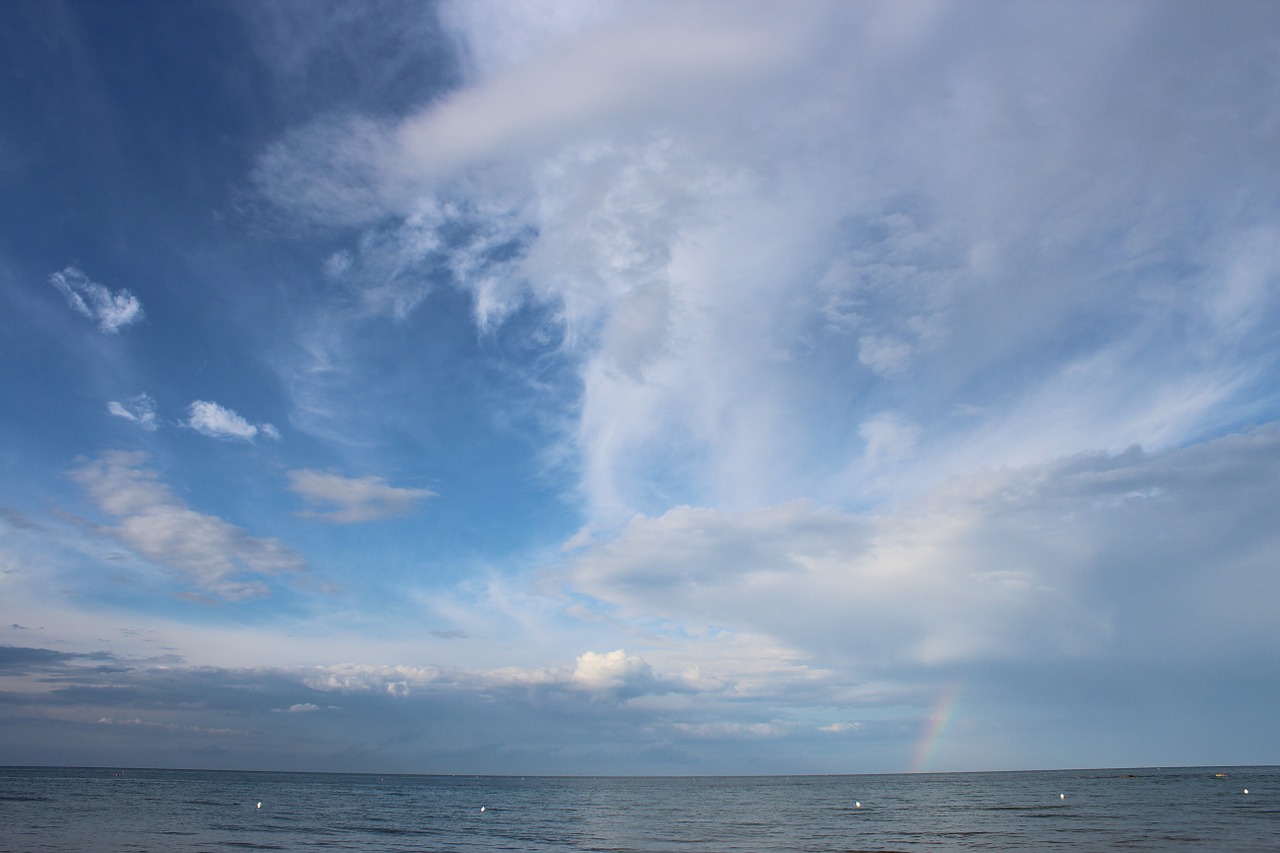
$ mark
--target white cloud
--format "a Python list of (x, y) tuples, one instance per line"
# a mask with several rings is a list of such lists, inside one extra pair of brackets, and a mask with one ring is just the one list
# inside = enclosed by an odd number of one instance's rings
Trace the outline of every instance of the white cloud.
[(470, 62), (472, 72), (480, 76), (489, 76), (552, 50), (574, 36), (617, 18), (626, 8), (610, 0), (471, 0), (446, 0), (439, 7), (440, 20), (456, 35), (463, 58)]
[(304, 560), (276, 538), (257, 538), (220, 518), (190, 509), (161, 481), (158, 472), (145, 466), (145, 453), (110, 452), (72, 471), (72, 477), (85, 489), (101, 511), (114, 518), (116, 524), (97, 528), (100, 532), (144, 558), (172, 570), (203, 591), (228, 600), (239, 600), (264, 595), (270, 590), (260, 577), (305, 570)]
[(310, 509), (302, 512), (302, 516), (340, 524), (370, 521), (406, 514), (421, 500), (436, 495), (432, 490), (395, 487), (390, 485), (381, 477), (348, 478), (336, 474), (304, 469), (289, 472), (289, 489), (311, 504), (331, 507), (323, 510)]
[(623, 649), (606, 653), (586, 652), (578, 657), (573, 674), (573, 680), (595, 695), (603, 696), (626, 697), (660, 690), (659, 683), (650, 664), (638, 655), (628, 655)]
[(905, 422), (896, 413), (886, 412), (876, 414), (859, 425), (858, 434), (865, 442), (865, 457), (870, 464), (875, 466), (900, 461), (909, 456), (914, 449), (919, 437), (919, 430), (915, 425)]
[[(1044, 6), (1037, 30), (1004, 7), (989, 7), (959, 50), (941, 35), (966, 15), (952, 4), (884, 5), (814, 3), (781, 15), (771, 5), (639, 4), (583, 9), (519, 4), (492, 16), (460, 3), (443, 14), (475, 63), (467, 84), (400, 121), (328, 119), (282, 142), (262, 163), (263, 189), (298, 212), (339, 223), (391, 214), (401, 225), (369, 230), (360, 247), (364, 308), (404, 318), (440, 279), (414, 267), (429, 258), (473, 296), (477, 326), (494, 335), (522, 304), (538, 305), (581, 381), (581, 399), (557, 402), (576, 423), (564, 429), (591, 520), (607, 527), (681, 503), (758, 508), (809, 495), (844, 507), (884, 498), (882, 467), (894, 459), (898, 498), (980, 465), (1019, 464), (1097, 448), (1165, 447), (1237, 422), (1261, 374), (1231, 368), (1231, 329), (1253, 328), (1280, 307), (1266, 274), (1272, 222), (1258, 221), (1236, 194), (1270, 160), (1248, 118), (1266, 113), (1263, 90), (1209, 72), (1220, 54), (1196, 40), (1190, 53), (1169, 53), (1184, 26), (1241, 27), (1240, 20), (1172, 21), (1154, 6), (1096, 7), (1078, 17)], [(340, 346), (285, 372), (302, 406), (319, 413), (341, 367)], [(316, 325), (324, 341), (341, 340), (342, 321), (326, 314)], [(1159, 426), (1176, 401), (1170, 388), (1202, 388)], [(451, 245), (441, 234), (487, 232), (496, 237)], [(1225, 99), (1238, 105), (1229, 121), (1204, 121)], [(984, 410), (989, 417), (956, 422), (959, 410)], [(1017, 438), (999, 434), (1001, 424), (1017, 424)], [(1128, 72), (1133, 63), (1171, 74)], [(895, 411), (897, 429), (877, 417)]]
[(386, 185), (378, 171), (379, 156), (376, 151), (389, 149), (388, 131), (378, 123), (368, 119), (330, 116), (287, 135), (264, 153), (255, 169), (255, 180), (263, 192), (276, 203), (293, 211), (304, 213), (308, 219), (330, 226), (360, 224), (378, 219), (387, 205), (397, 199), (399, 192)]
[(910, 362), (914, 349), (911, 344), (901, 339), (887, 336), (868, 335), (862, 337), (859, 342), (859, 361), (882, 376), (891, 377), (902, 374)]
[[(627, 625), (668, 625), (672, 635), (697, 635), (709, 629), (771, 637), (814, 666), (831, 665), (849, 674), (908, 666), (1095, 659), (1142, 661), (1215, 660), (1235, 654), (1241, 643), (1257, 651), (1280, 650), (1280, 634), (1262, 603), (1280, 593), (1280, 586), (1266, 559), (1280, 544), (1269, 517), (1280, 508), (1280, 429), (1271, 427), (1158, 454), (1085, 455), (1022, 468), (984, 471), (950, 481), (919, 500), (890, 513), (857, 516), (799, 502), (744, 513), (680, 507), (655, 518), (636, 518), (614, 539), (574, 558), (562, 580), (577, 594), (588, 594)], [(615, 659), (593, 661), (603, 678), (627, 664), (616, 652)], [(1233, 626), (1226, 636), (1214, 634), (1215, 623)]]
[[(323, 667), (193, 666), (174, 660), (130, 659), (112, 654), (70, 654), (40, 648), (10, 648), (3, 662), (7, 670), (51, 689), (31, 689), (10, 680), (9, 687), (23, 696), (25, 708), (55, 719), (64, 736), (83, 751), (84, 728), (107, 724), (144, 727), (163, 739), (186, 733), (212, 737), (181, 738), (180, 749), (215, 743), (237, 749), (218, 736), (234, 732), (247, 738), (240, 766), (259, 767), (249, 756), (279, 741), (290, 736), (289, 753), (297, 758), (318, 746), (323, 767), (348, 770), (340, 754), (357, 750), (363, 763), (372, 755), (385, 773), (425, 760), (447, 772), (537, 772), (571, 772), (597, 768), (590, 755), (602, 749), (617, 759), (641, 750), (622, 765), (652, 773), (699, 767), (729, 772), (758, 763), (764, 757), (754, 749), (748, 762), (732, 758), (741, 745), (777, 741), (785, 752), (770, 769), (830, 770), (846, 756), (833, 756), (813, 766), (794, 753), (808, 741), (825, 754), (829, 747), (810, 716), (803, 723), (789, 718), (786, 701), (768, 707), (744, 706), (739, 697), (678, 693), (644, 694), (590, 689), (575, 679), (571, 670), (446, 670), (349, 664)], [(396, 726), (408, 736), (387, 744), (384, 731)], [(510, 744), (520, 744), (525, 757), (513, 761)], [(334, 693), (345, 694), (340, 708), (326, 700)], [(461, 750), (467, 754), (454, 763), (447, 757)], [(121, 754), (135, 747), (113, 742)], [(322, 712), (341, 710), (341, 720)], [(365, 725), (348, 725), (358, 716)], [(318, 742), (307, 735), (324, 732)]]
[(158, 427), (155, 402), (149, 395), (143, 393), (131, 398), (126, 404), (115, 401), (108, 402), (107, 409), (109, 414), (129, 420), (147, 431), (155, 431)]
[(251, 441), (260, 434), (278, 441), (281, 435), (274, 426), (268, 423), (254, 425), (234, 411), (222, 406), (215, 402), (196, 400), (189, 405), (186, 426), (210, 437), (229, 440)]
[(700, 691), (713, 693), (723, 689), (721, 682), (699, 681), (688, 673), (680, 677), (661, 677), (643, 657), (618, 650), (607, 653), (587, 652), (579, 655), (572, 670), (540, 667), (526, 668), (508, 666), (489, 670), (400, 665), (342, 664), (320, 666), (303, 672), (303, 681), (309, 688), (327, 692), (360, 692), (402, 697), (420, 696), (436, 691), (457, 691), (481, 694), (489, 690), (543, 690), (551, 693), (584, 695), (596, 700), (627, 702), (641, 697)]
[[(1253, 8), (1166, 15), (1160, 5), (987, 7), (975, 18), (963, 4), (808, 4), (783, 16), (773, 4), (633, 4), (620, 7), (446, 6), (444, 16), (471, 51), (466, 83), (401, 119), (329, 117), (286, 138), (261, 162), (262, 189), (299, 215), (340, 226), (378, 221), (326, 268), (350, 291), (316, 318), (283, 371), (300, 419), (319, 432), (346, 409), (347, 363), (371, 317), (408, 321), (446, 281), (468, 293), (481, 332), (555, 342), (581, 393), (541, 398), (563, 431), (559, 458), (575, 466), (589, 539), (552, 580), (583, 633), (565, 641), (535, 596), (491, 595), (501, 617), (449, 602), (470, 637), (505, 620), (531, 640), (519, 650), (633, 648), (634, 654), (589, 652), (553, 682), (621, 688), (685, 669), (735, 695), (756, 697), (821, 685), (825, 695), (903, 696), (910, 671), (1099, 659), (1111, 650), (1143, 661), (1224, 654), (1218, 639), (1199, 647), (1165, 620), (1171, 611), (1206, 629), (1242, 602), (1244, 632), (1263, 649), (1277, 644), (1249, 584), (1273, 587), (1251, 554), (1271, 551), (1271, 534), (1258, 523), (1219, 541), (1230, 520), (1201, 506), (1197, 494), (1216, 495), (1222, 506), (1271, 507), (1274, 492), (1234, 460), (1256, 448), (1258, 472), (1272, 468), (1269, 432), (1187, 446), (1273, 416), (1273, 340), (1280, 302), (1273, 280), (1276, 221), (1264, 180), (1275, 164), (1272, 52)], [(1197, 563), (1166, 529), (1200, 530), (1217, 550)], [(1214, 483), (1206, 458), (1228, 467), (1249, 498)], [(1253, 67), (1253, 76), (1221, 73), (1222, 43)], [(1219, 593), (1198, 568), (1209, 560), (1223, 575)], [(1107, 484), (1128, 479), (1133, 493), (1109, 494)], [(773, 725), (769, 714), (733, 725)]]
[(141, 302), (126, 289), (113, 292), (103, 285), (89, 279), (85, 273), (73, 266), (69, 266), (62, 271), (50, 274), (49, 282), (66, 297), (69, 305), (79, 313), (97, 322), (100, 330), (106, 333), (115, 334), (123, 327), (140, 321), (144, 316)]
[(1205, 316), (1215, 337), (1231, 340), (1247, 336), (1261, 319), (1266, 316), (1274, 295), (1280, 288), (1280, 223), (1275, 223), (1224, 236), (1218, 244), (1207, 247), (1207, 270), (1203, 280)]
[(363, 664), (336, 664), (316, 668), (304, 674), (303, 682), (312, 689), (330, 692), (379, 692), (394, 696), (406, 696), (435, 684), (445, 677), (441, 670), (435, 667), (391, 666)]
[[(531, 584), (507, 565), (443, 591), (430, 577), (398, 610), (334, 606), (298, 632), (168, 626), (168, 641), (209, 663), (356, 661), (310, 669), (256, 707), (302, 710), (325, 705), (305, 691), (352, 693), (397, 722), (429, 718), (436, 742), (474, 762), (471, 737), (542, 745), (549, 728), (589, 742), (607, 725), (635, 737), (630, 755), (701, 742), (789, 748), (810, 732), (821, 751), (897, 725), (891, 769), (940, 686), (962, 676), (977, 702), (1027, 675), (1094, 701), (1090, 688), (1128, 667), (1163, 686), (1179, 716), (1193, 700), (1182, 673), (1254, 655), (1253, 674), (1278, 654), (1275, 555), (1279, 443), (1274, 427), (1232, 435), (1246, 422), (1274, 419), (1278, 244), (1271, 177), (1276, 172), (1275, 10), (1262, 4), (479, 3), (464, 0), (440, 8), (464, 46), (466, 80), (416, 107), (374, 115), (339, 110), (294, 129), (257, 164), (260, 189), (289, 214), (335, 230), (312, 265), (324, 277), (296, 339), (280, 343), (292, 423), (352, 448), (342, 426), (360, 417), (391, 431), (405, 404), (435, 397), (407, 380), (355, 399), (423, 350), (408, 348), (440, 318), (443, 286), (470, 298), (484, 368), (534, 374), (516, 363), (535, 344), (566, 380), (537, 392), (538, 414), (564, 440), (545, 457), (576, 477), (583, 536)], [(135, 456), (88, 462), (76, 476), (114, 521), (101, 532), (228, 599), (260, 592), (270, 572), (300, 567), (300, 557), (189, 507)], [(319, 7), (325, 24), (283, 61), (300, 68), (401, 69), (407, 41), (429, 42), (430, 29), (399, 27), (412, 13), (388, 4), (386, 18)], [(334, 524), (405, 514), (429, 495), (376, 478), (289, 472), (305, 514)], [(278, 438), (271, 426), (195, 401), (186, 425), (222, 439)], [(15, 552), (6, 591), (21, 586), (25, 625), (44, 625), (40, 560)], [(130, 296), (59, 287), (105, 330), (131, 310)], [(1253, 688), (1202, 692), (1217, 708), (1268, 707), (1238, 699)], [(110, 629), (107, 618), (67, 620), (82, 644)], [(394, 45), (393, 63), (354, 57), (360, 44)], [(420, 38), (366, 39), (380, 19)], [(143, 425), (140, 402), (110, 403), (110, 412)], [(307, 17), (304, 6), (267, 5), (266, 16)], [(340, 32), (351, 55), (334, 56), (324, 38)], [(531, 729), (478, 725), (486, 712)]]
[(794, 725), (779, 721), (770, 722), (735, 723), (723, 722), (697, 723), (673, 723), (670, 728), (684, 735), (699, 739), (728, 739), (736, 741), (743, 740), (771, 739), (785, 736), (794, 729)]
[(589, 38), (562, 40), (557, 49), (532, 54), (528, 60), (491, 75), (479, 86), (465, 89), (396, 128), (397, 151), (389, 166), (407, 176), (444, 174), (463, 166), (514, 153), (523, 156), (529, 149), (561, 142), (567, 137), (596, 130), (602, 121), (626, 123), (655, 109), (660, 115), (699, 96), (714, 95), (727, 85), (737, 87), (775, 69), (798, 46), (792, 39), (796, 20), (808, 17), (801, 11), (784, 26), (766, 26), (748, 15), (706, 18), (697, 7), (675, 13), (664, 7), (656, 15), (629, 19), (624, 26), (599, 25), (591, 29)]
[(343, 250), (334, 253), (324, 260), (323, 266), (323, 270), (326, 275), (332, 278), (339, 278), (343, 275), (351, 268), (353, 261), (352, 254), (348, 251)]

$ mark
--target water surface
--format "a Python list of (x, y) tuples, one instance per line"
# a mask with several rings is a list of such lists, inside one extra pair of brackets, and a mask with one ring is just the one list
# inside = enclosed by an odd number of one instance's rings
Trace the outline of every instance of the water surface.
[(1280, 851), (1280, 767), (1240, 767), (943, 774), (766, 777), (472, 777), (61, 768), (0, 768), (0, 853), (265, 850), (422, 851), (818, 851), (1011, 851), (1015, 850)]

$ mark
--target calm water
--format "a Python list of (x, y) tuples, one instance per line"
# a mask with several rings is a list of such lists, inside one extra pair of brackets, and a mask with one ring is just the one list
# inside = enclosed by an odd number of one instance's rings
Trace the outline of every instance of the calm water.
[(638, 778), (455, 777), (138, 770), (0, 768), (0, 852), (99, 851), (339, 850), (348, 851), (932, 851), (977, 850), (1280, 851), (1280, 767), (1246, 767), (954, 774), (768, 777)]

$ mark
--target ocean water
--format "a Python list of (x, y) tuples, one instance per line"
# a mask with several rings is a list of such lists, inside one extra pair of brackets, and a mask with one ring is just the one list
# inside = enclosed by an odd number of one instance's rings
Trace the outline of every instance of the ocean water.
[(3, 853), (268, 850), (345, 851), (856, 851), (1280, 851), (1280, 767), (1239, 767), (937, 774), (764, 777), (679, 777), (651, 778), (399, 776), (82, 768), (0, 768), (0, 849)]

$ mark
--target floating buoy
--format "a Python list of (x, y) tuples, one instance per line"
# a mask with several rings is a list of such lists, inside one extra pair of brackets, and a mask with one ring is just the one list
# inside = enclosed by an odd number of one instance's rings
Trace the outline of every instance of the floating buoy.
[(1249, 791), (1247, 788), (1243, 790), (1243, 793), (1247, 795), (1248, 793), (1249, 795)]
[(1065, 800), (1065, 793), (1060, 793), (1059, 797), (1060, 797), (1061, 800)]
[(855, 808), (859, 809), (862, 807), (860, 801), (855, 801)]
[(485, 806), (481, 806), (480, 809), (481, 812), (485, 812), (486, 811), (486, 807)]
[(263, 802), (259, 801), (256, 804), (256, 809), (261, 809), (262, 807), (262, 803)]

